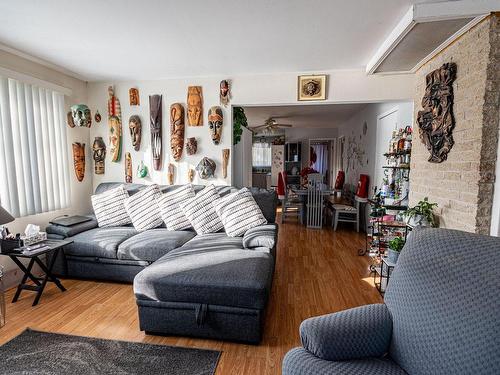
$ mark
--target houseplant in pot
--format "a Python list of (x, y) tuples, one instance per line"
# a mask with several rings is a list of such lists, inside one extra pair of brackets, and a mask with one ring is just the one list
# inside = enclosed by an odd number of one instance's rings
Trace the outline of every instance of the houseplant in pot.
[(403, 247), (404, 247), (405, 241), (403, 238), (398, 236), (388, 242), (388, 247), (389, 245), (387, 257), (390, 262), (396, 263), (398, 259), (400, 253)]
[(419, 201), (417, 205), (413, 207), (408, 209), (404, 214), (406, 223), (410, 226), (415, 227), (419, 226), (424, 227), (428, 227), (430, 226), (435, 227), (436, 225), (433, 209), (439, 205), (436, 203), (430, 203), (427, 196), (423, 200)]

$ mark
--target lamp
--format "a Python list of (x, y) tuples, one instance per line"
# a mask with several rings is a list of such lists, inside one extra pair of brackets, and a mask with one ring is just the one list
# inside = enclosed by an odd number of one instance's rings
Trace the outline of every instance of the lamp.
[(0, 207), (0, 225), (6, 224), (11, 222), (15, 220), (15, 218), (1, 206)]

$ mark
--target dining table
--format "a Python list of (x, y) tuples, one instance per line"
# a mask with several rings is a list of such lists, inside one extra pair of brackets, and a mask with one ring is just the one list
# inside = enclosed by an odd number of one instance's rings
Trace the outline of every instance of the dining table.
[[(306, 208), (307, 204), (308, 190), (309, 189), (300, 187), (301, 188), (291, 188), (292, 193), (296, 194), (299, 198), (301, 202), (302, 205), (300, 221), (304, 226), (307, 222), (307, 210)], [(333, 190), (329, 188), (323, 188), (325, 189), (321, 189), (321, 192), (324, 197), (328, 197), (333, 194)]]

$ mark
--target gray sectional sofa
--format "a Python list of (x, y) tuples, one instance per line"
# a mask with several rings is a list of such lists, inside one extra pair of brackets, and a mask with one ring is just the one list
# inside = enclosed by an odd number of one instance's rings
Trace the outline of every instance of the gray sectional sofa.
[[(268, 224), (251, 229), (242, 237), (229, 237), (223, 232), (198, 236), (194, 231), (170, 231), (165, 228), (158, 228), (141, 232), (136, 231), (133, 226), (99, 228), (95, 219), (72, 227), (49, 225), (47, 231), (49, 238), (70, 239), (75, 241), (61, 252), (55, 264), (54, 273), (62, 277), (108, 280), (133, 283), (139, 311), (140, 328), (148, 333), (190, 336), (258, 343), (261, 338), (264, 314), (270, 293), (274, 270), (278, 229), (275, 220), (277, 197), (274, 191), (250, 188), (252, 194), (267, 220)], [(138, 184), (123, 184), (131, 196), (146, 186)], [(123, 183), (102, 183), (96, 189), (96, 194), (101, 193)], [(225, 186), (216, 188), (221, 196), (230, 193), (234, 188)], [(179, 186), (160, 186), (164, 193)], [(201, 190), (204, 186), (195, 186), (195, 191)]]

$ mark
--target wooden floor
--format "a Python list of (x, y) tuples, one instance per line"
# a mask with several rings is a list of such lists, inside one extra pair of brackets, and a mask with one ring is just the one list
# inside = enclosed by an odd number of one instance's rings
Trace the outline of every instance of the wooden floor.
[[(368, 269), (368, 257), (359, 257), (356, 251), (364, 245), (364, 237), (348, 227), (341, 227), (336, 233), (330, 228), (321, 230), (307, 229), (292, 221), (280, 226), (279, 241), (276, 270), (267, 315), (264, 338), (259, 346), (179, 337), (146, 336), (138, 327), (137, 310), (131, 285), (63, 279), (63, 284), (68, 290), (62, 294), (54, 285), (48, 285), (37, 307), (31, 307), (34, 293), (24, 292), (16, 304), (7, 303), (7, 323), (0, 331), (0, 345), (29, 327), (39, 330), (85, 336), (181, 346), (215, 349), (223, 351), (216, 374), (280, 374), (282, 357), (290, 348), (299, 345), (298, 327), (301, 321), (308, 317), (337, 311), (369, 303), (381, 302), (381, 298), (373, 285)], [(13, 289), (7, 292), (7, 302), (12, 299)]]

